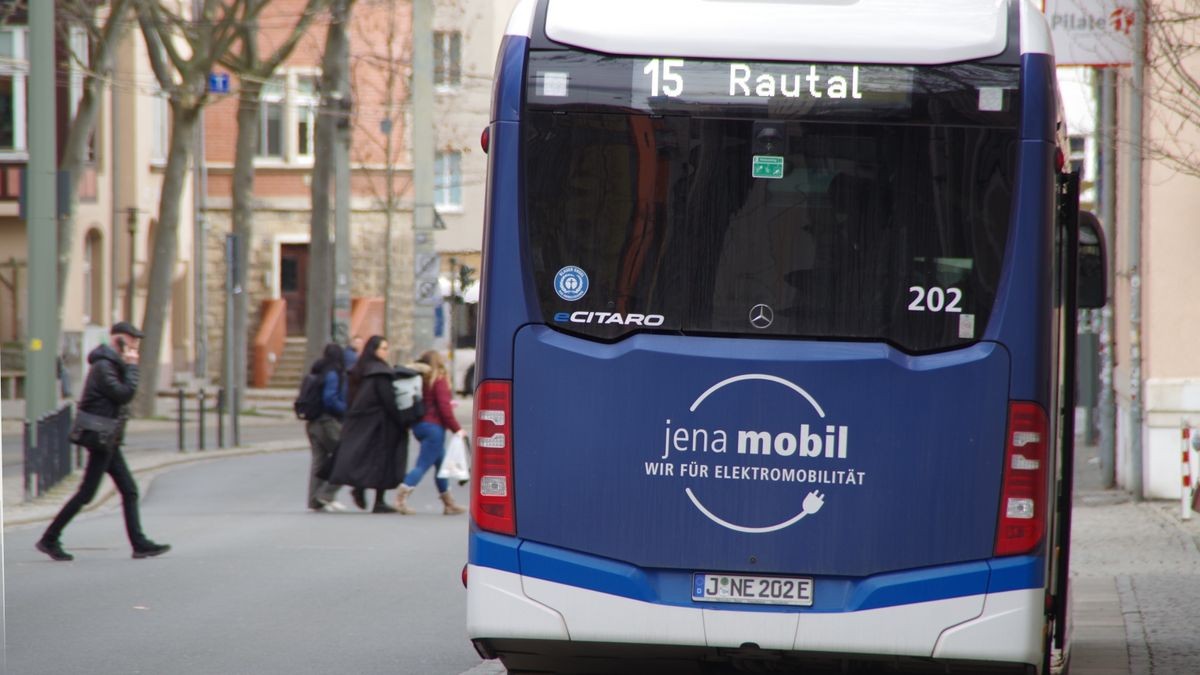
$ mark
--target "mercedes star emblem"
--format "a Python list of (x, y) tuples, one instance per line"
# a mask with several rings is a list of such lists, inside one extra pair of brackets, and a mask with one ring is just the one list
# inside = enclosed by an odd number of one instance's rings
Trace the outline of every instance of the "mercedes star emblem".
[(773, 311), (770, 306), (763, 304), (753, 306), (749, 313), (749, 320), (752, 326), (759, 329), (764, 329), (770, 326), (773, 322)]

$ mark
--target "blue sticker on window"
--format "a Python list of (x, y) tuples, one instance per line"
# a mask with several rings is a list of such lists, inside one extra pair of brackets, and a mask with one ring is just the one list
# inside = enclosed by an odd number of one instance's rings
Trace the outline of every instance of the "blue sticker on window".
[(587, 292), (589, 285), (588, 275), (581, 268), (574, 266), (566, 266), (558, 271), (554, 280), (555, 291), (563, 300), (574, 301), (583, 297)]

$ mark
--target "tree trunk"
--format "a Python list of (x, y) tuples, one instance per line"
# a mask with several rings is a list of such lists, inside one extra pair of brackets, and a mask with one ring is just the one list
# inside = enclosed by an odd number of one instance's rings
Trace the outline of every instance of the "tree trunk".
[(242, 290), (233, 296), (232, 334), (233, 338), (233, 371), (237, 381), (232, 385), (244, 392), (247, 382), (248, 302), (246, 289), (247, 271), (247, 250), (254, 232), (254, 185), (255, 175), (254, 160), (258, 146), (258, 117), (260, 112), (262, 80), (245, 78), (241, 82), (241, 91), (237, 116), (238, 127), (233, 175), (232, 204), (232, 231), (236, 238), (234, 287)]
[(336, 127), (343, 112), (334, 96), (340, 92), (347, 95), (349, 87), (345, 85), (348, 73), (339, 55), (346, 50), (346, 23), (349, 17), (350, 0), (338, 0), (334, 3), (333, 16), (327, 34), (324, 54), (322, 59), (321, 102), (315, 131), (314, 148), (314, 164), (311, 189), (312, 199), (312, 214), (310, 238), (310, 262), (308, 270), (308, 309), (306, 321), (307, 361), (314, 361), (331, 338), (334, 276), (333, 271), (333, 250), (330, 244), (331, 187), (337, 138)]
[[(89, 74), (84, 79), (82, 95), (74, 117), (71, 121), (59, 169), (67, 174), (68, 208), (58, 219), (57, 297), (60, 326), (63, 321), (64, 306), (69, 282), (70, 265), (75, 243), (75, 216), (78, 206), (78, 186), (81, 174), (87, 161), (89, 145), (94, 132), (99, 109), (103, 99), (104, 83), (112, 72), (111, 53), (113, 45), (123, 31), (108, 24), (123, 20), (127, 2), (123, 1), (114, 4), (112, 14), (107, 18), (102, 38), (92, 51), (94, 75)], [(95, 20), (94, 10), (90, 20)]]
[(142, 327), (145, 334), (141, 352), (141, 383), (133, 407), (135, 416), (146, 417), (155, 415), (160, 361), (165, 338), (165, 319), (172, 300), (173, 273), (177, 263), (178, 251), (180, 209), (195, 138), (194, 132), (198, 117), (199, 108), (171, 100), (171, 107), (173, 119), (169, 152), (161, 192), (157, 225), (154, 230), (146, 307)]
[(57, 285), (58, 319), (61, 326), (64, 316), (64, 307), (69, 282), (70, 264), (75, 245), (75, 215), (78, 205), (78, 184), (87, 159), (88, 142), (93, 132), (102, 93), (101, 79), (89, 78), (84, 87), (84, 92), (69, 130), (60, 169), (66, 173), (68, 182), (66, 187), (67, 191), (68, 206), (65, 212), (59, 216), (57, 226), (58, 239), (57, 252)]

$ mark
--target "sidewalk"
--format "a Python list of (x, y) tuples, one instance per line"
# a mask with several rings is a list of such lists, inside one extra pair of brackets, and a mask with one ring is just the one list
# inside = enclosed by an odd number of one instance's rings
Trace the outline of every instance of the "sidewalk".
[(1195, 639), (1195, 627), (1200, 621), (1200, 513), (1188, 522), (1181, 519), (1179, 501), (1134, 501), (1125, 491), (1104, 489), (1100, 484), (1096, 448), (1080, 444), (1077, 449), (1075, 505), (1072, 532), (1072, 675), (1193, 675), (1200, 670), (1200, 642)]

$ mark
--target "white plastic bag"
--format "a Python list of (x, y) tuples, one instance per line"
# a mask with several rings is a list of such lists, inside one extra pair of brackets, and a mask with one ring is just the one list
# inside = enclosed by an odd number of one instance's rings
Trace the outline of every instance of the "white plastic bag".
[(437, 478), (452, 480), (456, 480), (462, 485), (470, 480), (470, 462), (467, 442), (464, 437), (453, 433), (448, 433), (445, 442), (445, 455), (440, 469), (437, 474)]

